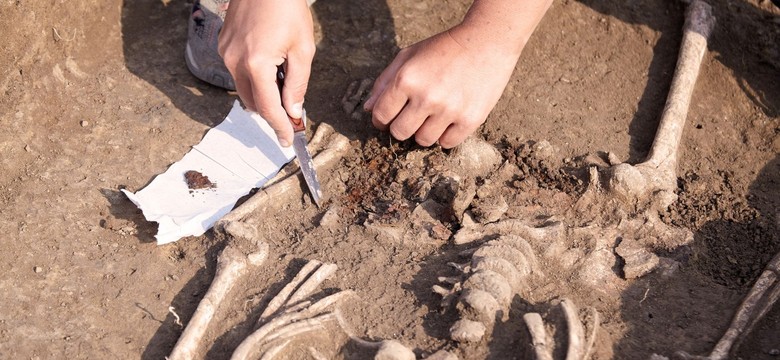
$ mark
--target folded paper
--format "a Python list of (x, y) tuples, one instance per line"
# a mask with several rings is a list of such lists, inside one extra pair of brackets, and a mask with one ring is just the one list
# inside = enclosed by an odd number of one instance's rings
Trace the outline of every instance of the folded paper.
[[(207, 132), (203, 139), (179, 161), (170, 166), (164, 173), (159, 175), (146, 187), (135, 193), (122, 189), (128, 198), (140, 208), (148, 221), (158, 222), (159, 226), (156, 238), (159, 245), (176, 241), (185, 236), (198, 236), (203, 234), (234, 207), (238, 199), (247, 194), (254, 188), (259, 188), (277, 174), (281, 167), (293, 159), (294, 155), (292, 148), (282, 148), (270, 126), (258, 114), (247, 112), (236, 101), (231, 111), (223, 122)], [(199, 189), (191, 188), (184, 175), (189, 171), (195, 171), (208, 178), (212, 185)]]

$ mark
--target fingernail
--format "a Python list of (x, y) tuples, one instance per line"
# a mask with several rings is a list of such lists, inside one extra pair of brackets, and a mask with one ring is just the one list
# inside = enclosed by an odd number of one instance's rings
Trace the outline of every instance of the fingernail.
[(288, 141), (284, 139), (280, 139), (279, 142), (282, 147), (289, 147), (290, 145)]
[(364, 103), (363, 107), (364, 111), (370, 111), (373, 105), (374, 97), (375, 96), (371, 95), (369, 97)]
[(301, 118), (302, 116), (303, 103), (301, 102), (293, 105), (291, 109), (291, 117), (296, 118)]

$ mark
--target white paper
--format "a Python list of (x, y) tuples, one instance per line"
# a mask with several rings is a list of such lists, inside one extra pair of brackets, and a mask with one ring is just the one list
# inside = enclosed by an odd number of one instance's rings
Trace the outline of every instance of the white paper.
[[(123, 190), (127, 197), (140, 208), (147, 220), (159, 223), (156, 239), (159, 245), (176, 241), (185, 236), (198, 236), (203, 234), (232, 209), (239, 198), (249, 193), (251, 189), (260, 187), (277, 174), (280, 168), (294, 158), (293, 148), (282, 148), (270, 126), (259, 115), (245, 111), (236, 100), (231, 111), (223, 122), (207, 132), (203, 139), (179, 161), (170, 166), (165, 173), (159, 175), (145, 188), (135, 193)], [(215, 188), (190, 190), (183, 175), (190, 170), (198, 171), (215, 184)]]

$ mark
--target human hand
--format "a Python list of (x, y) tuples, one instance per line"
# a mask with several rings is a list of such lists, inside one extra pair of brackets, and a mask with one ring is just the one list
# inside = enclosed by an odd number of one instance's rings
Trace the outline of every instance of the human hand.
[(405, 140), (414, 135), (416, 142), (423, 146), (430, 146), (437, 142), (444, 148), (450, 148), (460, 144), (483, 123), (499, 99), (516, 65), (519, 54), (505, 54), (476, 47), (469, 49), (461, 46), (451, 32), (459, 29), (454, 29), (437, 35), (402, 50), (378, 78), (373, 87), (371, 96), (364, 105), (365, 109), (372, 112), (372, 122), (379, 129), (388, 130), (396, 139)]
[[(307, 89), (315, 47), (312, 16), (305, 0), (231, 0), (219, 40), (219, 52), (235, 81), (237, 92), (248, 109), (259, 113), (275, 131), (281, 145), (287, 147), (292, 143), (293, 131), (289, 118), (301, 118), (304, 98)], [(281, 95), (276, 82), (277, 67), (285, 63), (285, 80)]]

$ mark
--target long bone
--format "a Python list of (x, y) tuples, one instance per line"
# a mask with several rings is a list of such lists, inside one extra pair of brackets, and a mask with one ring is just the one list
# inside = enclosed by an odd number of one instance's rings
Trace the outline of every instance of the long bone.
[(643, 162), (634, 166), (626, 164), (620, 164), (612, 167), (608, 182), (611, 191), (631, 200), (641, 200), (649, 194), (659, 191), (672, 192), (676, 187), (676, 168), (680, 143), (695, 83), (697, 79), (703, 56), (706, 51), (708, 38), (714, 26), (715, 22), (711, 7), (702, 0), (693, 0), (687, 9), (683, 37), (675, 73), (656, 135), (647, 159)]
[(225, 230), (231, 238), (228, 240), (228, 244), (218, 257), (215, 277), (188, 324), (167, 359), (172, 360), (182, 360), (195, 358), (202, 339), (217, 310), (228, 293), (238, 280), (245, 275), (249, 268), (261, 265), (268, 256), (269, 249), (268, 244), (264, 243), (255, 244), (255, 248), (247, 254), (239, 248), (236, 238), (252, 241), (254, 240), (253, 229), (244, 224), (238, 223), (230, 223), (225, 226)]
[(736, 351), (740, 344), (772, 307), (780, 297), (780, 252), (771, 260), (737, 310), (728, 329), (713, 349), (709, 356), (693, 356), (681, 351), (675, 354), (680, 358), (687, 359), (718, 360), (730, 358), (730, 354)]

